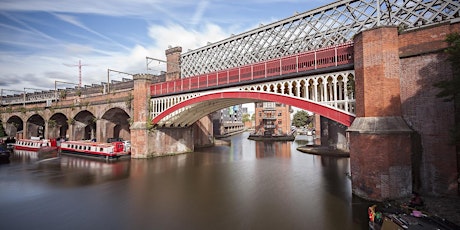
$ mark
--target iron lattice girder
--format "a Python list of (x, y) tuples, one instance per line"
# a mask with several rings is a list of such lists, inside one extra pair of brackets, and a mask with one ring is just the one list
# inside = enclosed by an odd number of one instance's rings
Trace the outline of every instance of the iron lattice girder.
[(396, 25), (402, 28), (407, 29), (448, 21), (460, 18), (460, 0), (343, 0), (281, 20), (228, 38), (181, 55), (181, 71), (182, 77), (188, 77), (245, 65), (329, 46), (337, 45), (351, 40), (354, 35), (363, 30), (381, 25)]
[[(160, 97), (151, 98), (151, 119), (155, 121), (156, 125), (170, 127), (180, 127), (189, 126), (201, 118), (215, 111), (234, 105), (262, 101), (271, 101), (269, 97), (263, 97), (253, 98), (244, 93), (264, 93), (265, 96), (271, 95), (294, 99), (302, 103), (293, 105), (300, 108), (308, 103), (318, 105), (325, 108), (329, 111), (335, 111), (349, 117), (354, 117), (354, 108), (355, 102), (354, 93), (354, 70), (346, 70), (337, 72), (315, 75), (307, 75), (289, 79), (276, 80), (258, 83), (232, 87), (218, 90), (210, 90), (206, 88), (198, 92)], [(207, 98), (210, 95), (218, 95), (222, 93), (233, 93), (239, 95), (239, 97), (224, 97), (216, 96), (216, 100)], [(329, 118), (331, 114), (321, 114), (321, 111), (312, 110), (316, 112)], [(205, 98), (201, 102), (199, 98)]]

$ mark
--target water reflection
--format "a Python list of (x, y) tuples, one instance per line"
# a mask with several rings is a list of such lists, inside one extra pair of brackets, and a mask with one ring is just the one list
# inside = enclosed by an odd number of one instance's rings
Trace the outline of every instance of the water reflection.
[(11, 157), (12, 164), (23, 163), (32, 164), (26, 169), (39, 179), (43, 179), (56, 186), (67, 186), (65, 187), (96, 184), (129, 177), (130, 169), (129, 160), (111, 161), (106, 161), (101, 159), (83, 158), (75, 156), (69, 156), (59, 155), (56, 151), (46, 152), (39, 152), (20, 150), (15, 150)]
[(0, 223), (0, 229), (61, 229), (65, 228), (86, 229), (364, 229), (367, 225), (367, 204), (352, 197), (350, 181), (345, 175), (349, 170), (348, 158), (330, 158), (301, 153), (296, 150), (299, 142), (258, 142), (247, 140), (248, 133), (230, 137), (231, 145), (200, 149), (193, 153), (145, 160), (128, 160), (109, 162), (91, 159), (65, 156), (43, 160), (32, 153), (16, 153), (10, 165), (0, 167), (0, 184), (3, 194), (0, 198), (0, 215), (4, 219)]
[(256, 157), (259, 158), (269, 157), (273, 156), (285, 158), (290, 158), (291, 154), (290, 149), (291, 151), (291, 142), (279, 141), (274, 141), (270, 142), (258, 141), (260, 142), (256, 142)]

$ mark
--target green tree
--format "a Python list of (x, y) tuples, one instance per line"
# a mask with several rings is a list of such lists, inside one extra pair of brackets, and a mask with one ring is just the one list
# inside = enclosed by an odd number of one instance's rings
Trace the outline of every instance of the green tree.
[(454, 101), (455, 111), (455, 124), (451, 131), (451, 139), (453, 144), (460, 146), (460, 33), (454, 33), (447, 35), (446, 40), (448, 47), (445, 51), (449, 56), (448, 59), (452, 65), (453, 78), (449, 80), (445, 80), (435, 83), (434, 86), (440, 88), (441, 90), (436, 96), (444, 99), (444, 101)]
[(250, 114), (246, 113), (245, 112), (242, 116), (242, 122), (246, 122), (250, 121)]
[(305, 126), (311, 122), (312, 121), (311, 117), (307, 112), (303, 110), (299, 110), (294, 114), (292, 124), (297, 127), (301, 127)]

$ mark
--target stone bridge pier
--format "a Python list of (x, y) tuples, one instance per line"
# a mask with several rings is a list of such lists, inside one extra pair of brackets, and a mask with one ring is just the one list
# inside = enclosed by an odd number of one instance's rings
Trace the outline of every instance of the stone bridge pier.
[(361, 32), (355, 37), (354, 42), (356, 85), (355, 91), (356, 95), (356, 118), (348, 129), (350, 142), (350, 161), (352, 180), (352, 189), (355, 194), (362, 197), (374, 200), (403, 197), (411, 194), (412, 190), (411, 161), (411, 130), (402, 118), (400, 91), (400, 75), (398, 32), (396, 27), (381, 27)]
[(132, 147), (131, 151), (132, 158), (145, 158), (193, 152), (195, 147), (212, 145), (214, 141), (212, 137), (212, 120), (208, 117), (204, 117), (191, 126), (187, 127), (164, 128), (152, 127), (149, 108), (150, 108), (150, 87), (152, 74), (138, 74), (133, 76), (134, 82), (133, 123), (131, 126), (131, 139)]

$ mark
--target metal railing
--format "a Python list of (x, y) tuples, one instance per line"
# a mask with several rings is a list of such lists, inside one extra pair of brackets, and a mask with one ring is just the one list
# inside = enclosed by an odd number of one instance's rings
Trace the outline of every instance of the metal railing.
[(168, 94), (191, 90), (202, 89), (215, 86), (220, 86), (234, 83), (247, 82), (257, 79), (268, 78), (287, 74), (303, 72), (323, 68), (348, 64), (353, 63), (353, 43), (349, 42), (343, 44), (334, 46), (283, 57), (243, 66), (201, 75), (176, 80), (153, 84), (151, 86), (151, 96), (155, 96)]

